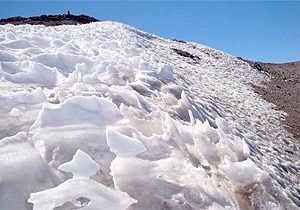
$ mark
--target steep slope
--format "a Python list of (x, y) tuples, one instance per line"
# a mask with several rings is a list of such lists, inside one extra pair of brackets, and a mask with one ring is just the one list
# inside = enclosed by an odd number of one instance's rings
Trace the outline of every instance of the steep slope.
[(70, 209), (74, 208), (93, 209), (107, 208), (120, 209), (192, 209), (296, 209), (300, 207), (299, 188), (299, 145), (283, 127), (281, 121), (285, 113), (275, 110), (273, 105), (265, 101), (253, 90), (252, 85), (257, 85), (266, 80), (266, 76), (246, 63), (230, 55), (199, 44), (167, 40), (145, 33), (123, 24), (111, 22), (100, 22), (83, 25), (50, 27), (22, 25), (18, 26), (8, 25), (0, 26), (0, 130), (0, 209)]
[(270, 79), (265, 82), (263, 86), (256, 86), (255, 88), (258, 93), (265, 99), (276, 105), (278, 109), (285, 111), (288, 115), (285, 123), (287, 124), (286, 128), (300, 141), (300, 76), (300, 62), (295, 62), (280, 64), (265, 63), (249, 61), (245, 60), (247, 62), (253, 67), (260, 71), (262, 71), (270, 76)]

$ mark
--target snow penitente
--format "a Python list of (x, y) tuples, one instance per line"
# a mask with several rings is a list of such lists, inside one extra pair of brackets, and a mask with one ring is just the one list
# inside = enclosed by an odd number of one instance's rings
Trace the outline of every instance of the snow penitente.
[(42, 25), (0, 25), (0, 209), (72, 209), (76, 208), (93, 209), (162, 209), (285, 209), (296, 209), (300, 207), (299, 192), (299, 145), (280, 122), (286, 113), (274, 109), (274, 105), (264, 100), (253, 89), (252, 85), (259, 85), (268, 79), (267, 75), (254, 69), (247, 63), (231, 55), (200, 44), (170, 40), (146, 33), (127, 25), (115, 22), (105, 21), (79, 25), (46, 26)]

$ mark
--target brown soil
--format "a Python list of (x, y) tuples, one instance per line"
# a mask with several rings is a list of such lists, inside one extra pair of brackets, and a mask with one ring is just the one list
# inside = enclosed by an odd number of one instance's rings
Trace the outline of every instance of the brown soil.
[(288, 114), (287, 118), (284, 122), (287, 130), (293, 134), (296, 138), (300, 140), (300, 61), (288, 63), (280, 64), (265, 63), (249, 61), (242, 59), (247, 62), (251, 65), (251, 66), (259, 71), (266, 72), (270, 77), (270, 81), (266, 82), (264, 87), (258, 86), (254, 86), (255, 90), (266, 100), (276, 105), (279, 110), (282, 110)]

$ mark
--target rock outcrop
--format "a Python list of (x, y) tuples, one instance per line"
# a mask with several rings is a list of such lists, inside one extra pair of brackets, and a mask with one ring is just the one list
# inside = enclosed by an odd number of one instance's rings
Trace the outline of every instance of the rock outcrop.
[(49, 15), (43, 15), (39, 16), (29, 17), (28, 18), (19, 16), (3, 19), (0, 20), (0, 25), (8, 24), (21, 25), (25, 24), (36, 25), (54, 26), (61, 25), (70, 25), (85, 24), (99, 21), (98, 19), (85, 15), (76, 15), (70, 14), (70, 12), (67, 13), (69, 14)]

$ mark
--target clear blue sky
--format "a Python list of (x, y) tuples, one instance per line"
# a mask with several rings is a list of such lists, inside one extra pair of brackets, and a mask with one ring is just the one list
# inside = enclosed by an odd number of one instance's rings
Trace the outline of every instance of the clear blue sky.
[(45, 14), (51, 14), (66, 13), (68, 9), (74, 14), (79, 14), (83, 13), (97, 18), (101, 20), (113, 20), (129, 24), (147, 32), (156, 34), (166, 38), (173, 38), (187, 40), (201, 43), (230, 53), (234, 55), (243, 57), (248, 59), (269, 62), (275, 62), (279, 63), (300, 60), (300, 1), (295, 1), (291, 2), (287, 1), (232, 1), (228, 2), (222, 1), (160, 1), (156, 0), (148, 1), (82, 1), (75, 0), (63, 1), (56, 0), (48, 1), (6, 1), (0, 0), (0, 18), (15, 16), (31, 16)]

